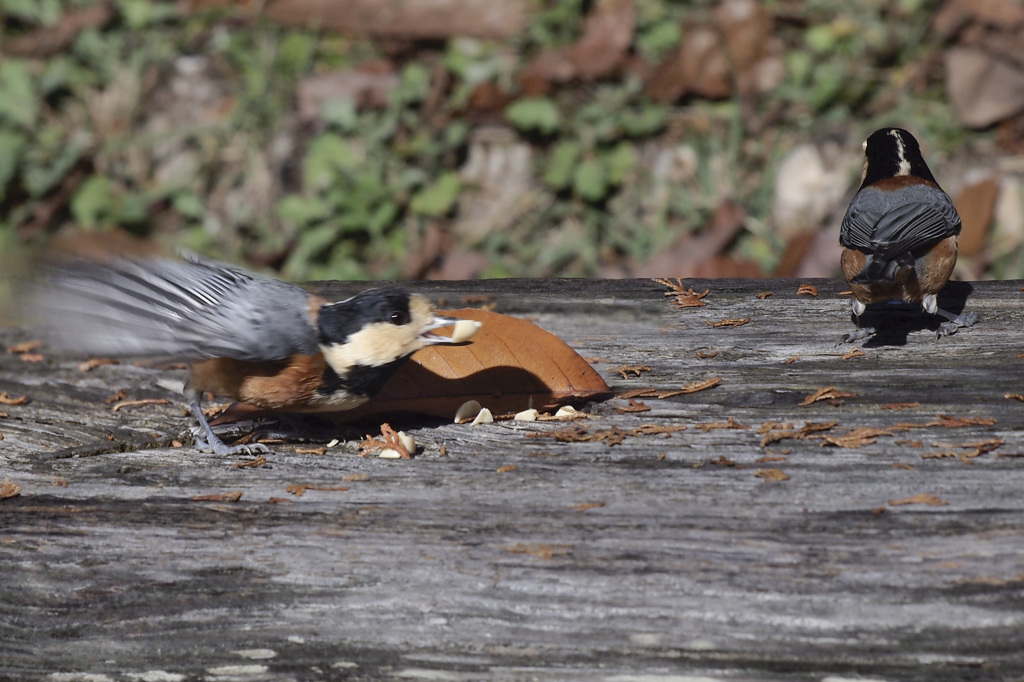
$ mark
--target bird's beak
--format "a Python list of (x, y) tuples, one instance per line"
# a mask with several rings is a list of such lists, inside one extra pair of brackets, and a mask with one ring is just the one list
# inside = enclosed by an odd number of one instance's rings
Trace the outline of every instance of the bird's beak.
[[(451, 344), (464, 342), (473, 337), (482, 325), (478, 321), (435, 315), (432, 322), (428, 324), (420, 334), (420, 338), (429, 345), (436, 344)], [(445, 336), (430, 334), (430, 331), (445, 327), (453, 327), (451, 336)]]

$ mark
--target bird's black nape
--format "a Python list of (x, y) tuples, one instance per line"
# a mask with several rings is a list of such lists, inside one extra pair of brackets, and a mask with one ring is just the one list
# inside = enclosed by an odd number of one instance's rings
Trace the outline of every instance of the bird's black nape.
[(872, 133), (867, 139), (865, 146), (866, 167), (864, 179), (861, 188), (870, 186), (881, 180), (898, 176), (911, 176), (938, 184), (923, 158), (918, 141), (912, 134), (902, 128), (883, 128)]
[(409, 292), (400, 287), (387, 287), (367, 290), (346, 300), (322, 306), (318, 315), (318, 333), (320, 344), (344, 344), (350, 336), (363, 329), (366, 325), (376, 323), (406, 324), (411, 320)]

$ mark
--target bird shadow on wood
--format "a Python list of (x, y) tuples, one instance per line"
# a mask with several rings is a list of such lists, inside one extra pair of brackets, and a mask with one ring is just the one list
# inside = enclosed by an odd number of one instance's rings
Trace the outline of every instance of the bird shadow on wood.
[[(942, 316), (925, 313), (919, 304), (899, 301), (869, 305), (859, 321), (861, 327), (873, 327), (877, 330), (875, 335), (862, 344), (866, 348), (889, 346), (902, 346), (908, 343), (909, 334), (924, 331), (937, 332), (941, 324), (946, 321)], [(938, 307), (954, 315), (960, 315), (966, 308), (967, 300), (974, 289), (970, 283), (950, 281), (938, 295)], [(857, 323), (851, 312), (851, 322)]]

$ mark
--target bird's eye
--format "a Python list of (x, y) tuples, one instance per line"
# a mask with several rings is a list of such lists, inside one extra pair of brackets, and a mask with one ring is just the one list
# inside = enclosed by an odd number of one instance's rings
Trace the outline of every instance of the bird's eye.
[(400, 310), (393, 310), (390, 314), (388, 319), (393, 325), (400, 326), (406, 324), (410, 321), (410, 318), (408, 312)]

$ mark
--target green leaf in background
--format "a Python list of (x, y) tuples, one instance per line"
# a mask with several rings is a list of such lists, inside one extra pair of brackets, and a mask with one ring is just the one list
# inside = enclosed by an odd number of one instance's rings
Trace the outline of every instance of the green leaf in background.
[(306, 187), (316, 190), (322, 190), (331, 185), (339, 171), (347, 171), (356, 168), (359, 162), (359, 158), (347, 140), (334, 133), (324, 133), (316, 138), (311, 142), (305, 159), (304, 174), (304, 183)]
[(606, 169), (600, 159), (591, 158), (584, 161), (576, 170), (573, 183), (574, 191), (582, 198), (589, 201), (598, 201), (604, 198), (608, 190), (608, 179)]
[(407, 104), (419, 102), (425, 98), (430, 89), (430, 72), (423, 65), (416, 63), (409, 63), (403, 68), (399, 86), (395, 91), (395, 95), (400, 103)]
[(420, 215), (431, 217), (440, 217), (448, 213), (456, 203), (461, 186), (461, 182), (458, 174), (454, 172), (448, 172), (441, 175), (435, 182), (418, 192), (412, 199), (410, 207), (413, 212)]
[(174, 3), (160, 2), (153, 2), (153, 0), (118, 0), (117, 3), (128, 27), (134, 30), (144, 29), (152, 24), (177, 16), (178, 12)]
[(27, 22), (49, 26), (55, 24), (61, 15), (62, 9), (60, 0), (0, 0), (0, 11), (6, 14), (17, 17)]
[(608, 181), (613, 185), (621, 185), (627, 177), (632, 171), (636, 164), (637, 160), (637, 154), (633, 145), (627, 142), (623, 142), (615, 146), (611, 151), (606, 154), (604, 158), (607, 169)]
[(572, 184), (574, 175), (581, 151), (581, 145), (575, 141), (567, 140), (559, 143), (550, 155), (544, 177), (545, 183), (557, 190), (564, 190)]
[(56, 139), (56, 149), (50, 144), (29, 146), (25, 152), (25, 162), (22, 169), (23, 184), (29, 195), (36, 198), (41, 196), (58, 184), (79, 160), (88, 146), (89, 133), (82, 131), (72, 133), (68, 139), (61, 136), (63, 131), (54, 126), (38, 131), (37, 142), (46, 138)]
[(539, 132), (543, 134), (550, 134), (556, 132), (560, 126), (561, 118), (559, 111), (555, 103), (547, 98), (523, 98), (510, 105), (505, 112), (506, 117), (513, 125), (522, 130)]
[(4, 199), (7, 187), (17, 170), (21, 160), (22, 153), (26, 145), (26, 140), (24, 136), (8, 131), (0, 131), (0, 202)]
[(76, 221), (82, 226), (88, 229), (94, 228), (100, 224), (104, 218), (109, 218), (114, 211), (114, 203), (113, 186), (111, 180), (104, 176), (91, 176), (83, 182), (70, 201), (70, 210)]
[(39, 101), (35, 89), (29, 62), (23, 60), (3, 58), (0, 62), (0, 120), (5, 119), (17, 125), (29, 128), (35, 124), (39, 105)]
[(358, 122), (358, 112), (354, 101), (349, 98), (334, 98), (324, 101), (321, 107), (321, 117), (326, 124), (334, 127), (344, 133), (350, 133), (356, 129)]
[(644, 106), (637, 110), (628, 110), (623, 112), (620, 123), (623, 130), (628, 136), (639, 137), (655, 134), (665, 127), (668, 115), (667, 107), (650, 104)]
[(196, 195), (190, 192), (184, 192), (174, 195), (172, 201), (172, 207), (183, 217), (190, 220), (199, 220), (205, 212), (205, 208), (200, 198)]
[(678, 21), (674, 19), (666, 19), (654, 23), (642, 30), (636, 39), (636, 44), (639, 51), (645, 58), (652, 62), (656, 62), (679, 44), (682, 36), (682, 32)]
[(319, 198), (291, 194), (284, 197), (277, 203), (276, 210), (279, 217), (297, 228), (301, 228), (323, 219), (331, 214), (331, 209), (329, 203)]

